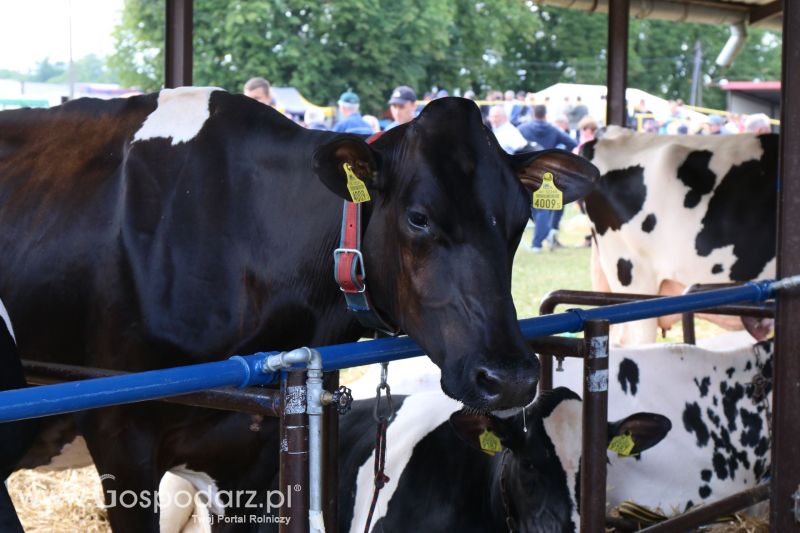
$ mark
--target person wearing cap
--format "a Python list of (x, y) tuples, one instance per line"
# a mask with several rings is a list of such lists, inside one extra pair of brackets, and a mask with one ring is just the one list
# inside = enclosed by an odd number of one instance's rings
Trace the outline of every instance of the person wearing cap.
[(357, 94), (351, 91), (346, 91), (339, 96), (338, 105), (341, 118), (332, 131), (339, 132), (350, 133), (364, 135), (371, 135), (373, 132), (372, 127), (362, 117), (359, 111), (360, 100)]
[(394, 120), (385, 127), (387, 131), (394, 127), (411, 121), (415, 115), (417, 106), (416, 102), (417, 98), (415, 91), (411, 88), (407, 86), (399, 86), (392, 91), (389, 101), (390, 111)]
[(724, 133), (722, 129), (725, 124), (725, 120), (722, 116), (714, 114), (716, 115), (710, 115), (707, 122), (708, 126), (708, 135), (718, 135)]

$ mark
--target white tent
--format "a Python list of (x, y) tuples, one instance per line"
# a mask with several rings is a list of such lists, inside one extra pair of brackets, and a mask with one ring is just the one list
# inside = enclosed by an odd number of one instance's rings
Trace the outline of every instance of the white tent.
[[(606, 124), (606, 86), (581, 84), (557, 83), (536, 93), (536, 104), (545, 103), (545, 98), (549, 98), (548, 107), (548, 119), (551, 120), (564, 112), (565, 98), (569, 98), (570, 103), (575, 104), (576, 98), (580, 96), (583, 104), (587, 106), (590, 115), (602, 124)], [(651, 111), (659, 122), (665, 121), (670, 116), (670, 108), (669, 101), (641, 90), (629, 87), (626, 91), (629, 112), (642, 100), (647, 110)], [(683, 115), (696, 125), (706, 122), (707, 118), (704, 114), (684, 108)]]

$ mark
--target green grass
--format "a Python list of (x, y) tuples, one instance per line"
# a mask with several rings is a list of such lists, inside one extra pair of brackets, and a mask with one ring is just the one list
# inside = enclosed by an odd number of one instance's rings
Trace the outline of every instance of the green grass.
[(584, 239), (583, 231), (576, 223), (579, 212), (575, 206), (568, 205), (560, 226), (559, 239), (564, 246), (551, 252), (546, 246), (540, 253), (534, 253), (528, 250), (532, 239), (532, 229), (526, 229), (514, 260), (512, 272), (512, 294), (519, 318), (538, 316), (541, 300), (548, 292), (559, 289), (584, 290), (591, 290), (590, 272), (589, 267), (591, 250), (587, 247), (579, 247)]

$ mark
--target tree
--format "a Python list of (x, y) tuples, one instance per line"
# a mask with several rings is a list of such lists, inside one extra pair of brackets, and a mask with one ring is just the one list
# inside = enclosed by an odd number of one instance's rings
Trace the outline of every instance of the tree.
[[(105, 60), (93, 54), (90, 54), (77, 60), (73, 63), (74, 77), (74, 82), (111, 83), (117, 83), (117, 78), (107, 69)], [(66, 70), (57, 75), (46, 80), (51, 83), (66, 83), (69, 79), (68, 71)]]
[(43, 61), (38, 62), (34, 70), (30, 75), (28, 81), (37, 82), (45, 82), (66, 72), (67, 67), (63, 62), (51, 63), (48, 57), (42, 60)]
[[(304, 0), (256, 0), (245, 2), (230, 0), (196, 0), (194, 10), (194, 84), (213, 85), (240, 92), (244, 81), (253, 76), (264, 76), (275, 84), (295, 86), (313, 102), (333, 103), (340, 93), (349, 88), (358, 92), (366, 109), (382, 109), (392, 87), (402, 84), (410, 85), (421, 91), (433, 85), (453, 87), (459, 84), (481, 87), (491, 84), (512, 82), (509, 64), (501, 59), (506, 51), (506, 42), (513, 33), (524, 34), (523, 15), (535, 23), (528, 6), (516, 0), (479, 3), (469, 0), (331, 0), (311, 4)], [(114, 31), (117, 51), (110, 62), (123, 84), (154, 90), (163, 85), (163, 4), (161, 0), (128, 1), (125, 6), (121, 25)]]
[[(432, 87), (471, 89), (482, 92), (490, 88), (536, 91), (558, 82), (605, 84), (607, 56), (606, 15), (538, 5), (531, 0), (321, 0), (315, 4), (300, 0), (194, 0), (194, 84), (219, 86), (238, 93), (248, 78), (262, 75), (278, 86), (295, 86), (314, 103), (332, 105), (343, 90), (352, 89), (360, 94), (365, 112), (384, 109), (388, 92), (398, 84), (412, 85), (419, 93)], [(780, 36), (753, 29), (745, 49), (729, 72), (721, 72), (712, 62), (728, 37), (726, 27), (631, 19), (628, 85), (668, 98), (688, 99), (694, 42), (700, 40), (706, 52), (702, 71), (716, 81), (722, 76), (750, 79), (763, 75), (776, 78), (780, 75)], [(164, 0), (126, 0), (121, 24), (115, 29), (116, 52), (108, 62), (123, 84), (154, 91), (163, 85)], [(706, 89), (706, 103), (722, 106), (724, 97), (718, 89)]]

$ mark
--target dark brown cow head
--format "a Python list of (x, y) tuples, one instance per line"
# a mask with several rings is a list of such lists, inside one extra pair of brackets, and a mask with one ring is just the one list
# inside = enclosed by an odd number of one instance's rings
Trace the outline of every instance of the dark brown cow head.
[(584, 159), (558, 150), (509, 156), (500, 149), (492, 132), (483, 125), (481, 114), (473, 102), (458, 98), (443, 98), (430, 103), (416, 120), (391, 130), (371, 145), (351, 136), (339, 136), (316, 152), (315, 168), (323, 182), (338, 195), (349, 199), (342, 163), (349, 163), (371, 192), (369, 219), (363, 240), (368, 284), (377, 307), (416, 341), (442, 370), (442, 387), (448, 395), (480, 409), (498, 409), (528, 404), (535, 394), (540, 365), (521, 335), (511, 294), (511, 271), (513, 258), (530, 213), (533, 190), (539, 189), (545, 172), (551, 172), (566, 202), (578, 199), (590, 190), (598, 171)]

